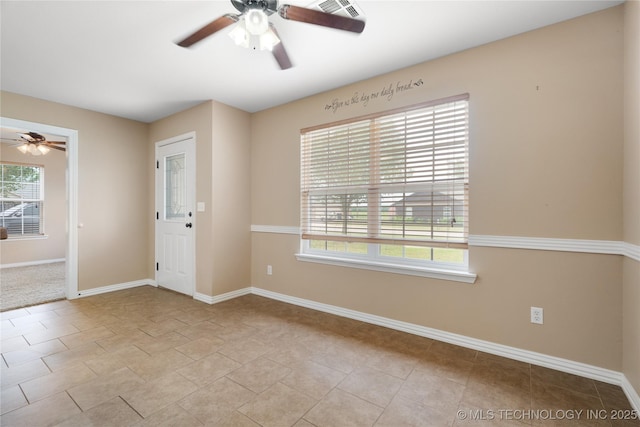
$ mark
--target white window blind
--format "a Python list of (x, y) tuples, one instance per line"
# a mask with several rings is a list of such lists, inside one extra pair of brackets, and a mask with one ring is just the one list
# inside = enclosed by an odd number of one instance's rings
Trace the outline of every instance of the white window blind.
[(305, 129), (301, 133), (301, 226), (303, 239), (329, 241), (357, 242), (466, 249), (468, 236), (468, 93), (411, 107), (324, 126)]

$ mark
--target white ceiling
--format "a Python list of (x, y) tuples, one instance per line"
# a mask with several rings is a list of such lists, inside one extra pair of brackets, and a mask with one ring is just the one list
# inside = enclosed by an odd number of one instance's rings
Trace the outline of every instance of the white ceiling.
[[(146, 122), (150, 122), (210, 99), (250, 112), (254, 112), (381, 74), (622, 3), (614, 0), (525, 1), (392, 1), (354, 0), (366, 17), (366, 29), (360, 35), (282, 19), (278, 14), (270, 15), (295, 67), (282, 72), (270, 53), (238, 48), (228, 36), (229, 27), (189, 49), (179, 47), (174, 43), (222, 14), (237, 12), (228, 0), (200, 1), (55, 1), (1, 1), (1, 89), (8, 91)], [(280, 2), (308, 7), (312, 0), (286, 0)]]

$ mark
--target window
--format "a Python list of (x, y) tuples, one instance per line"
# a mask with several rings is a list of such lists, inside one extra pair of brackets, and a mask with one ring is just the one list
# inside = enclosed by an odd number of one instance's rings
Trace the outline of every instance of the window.
[(9, 236), (35, 236), (43, 234), (43, 215), (44, 195), (43, 180), (44, 170), (43, 166), (9, 163), (0, 163), (0, 226), (5, 227)]
[(357, 260), (389, 263), (399, 265), (465, 270), (467, 265), (468, 213), (468, 94), (458, 96), (343, 122), (301, 130), (301, 225), (303, 253)]

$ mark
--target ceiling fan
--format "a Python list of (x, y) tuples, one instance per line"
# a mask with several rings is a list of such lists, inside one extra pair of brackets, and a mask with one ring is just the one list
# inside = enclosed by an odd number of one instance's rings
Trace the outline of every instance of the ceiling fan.
[(282, 18), (351, 32), (360, 33), (364, 30), (365, 22), (360, 20), (312, 9), (285, 4), (278, 6), (278, 0), (230, 0), (233, 5), (241, 14), (226, 14), (212, 21), (176, 44), (182, 47), (189, 47), (223, 29), (233, 24), (238, 25), (228, 34), (237, 44), (244, 47), (259, 46), (261, 50), (270, 50), (282, 70), (291, 68), (292, 64), (274, 26), (267, 18), (277, 12)]
[(18, 133), (19, 139), (8, 139), (9, 141), (20, 142), (16, 144), (18, 150), (25, 154), (40, 155), (46, 154), (52, 149), (63, 151), (66, 151), (66, 141), (48, 141), (44, 136), (34, 132), (27, 132), (23, 133)]

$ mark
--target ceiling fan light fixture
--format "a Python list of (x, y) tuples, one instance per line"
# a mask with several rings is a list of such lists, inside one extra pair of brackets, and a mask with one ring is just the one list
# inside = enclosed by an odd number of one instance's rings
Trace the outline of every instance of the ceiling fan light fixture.
[(270, 28), (266, 32), (260, 35), (260, 49), (265, 50), (272, 51), (275, 46), (280, 43), (280, 40), (273, 30)]
[(16, 147), (21, 153), (26, 154), (29, 152), (29, 144), (27, 143), (23, 143), (25, 144), (19, 145)]
[(241, 46), (247, 48), (249, 47), (250, 39), (250, 35), (246, 29), (244, 20), (240, 20), (237, 24), (229, 34), (232, 39), (236, 45)]
[(51, 149), (44, 145), (37, 145), (37, 151), (38, 151), (43, 155), (47, 154), (50, 150)]
[(268, 17), (265, 12), (259, 9), (251, 9), (245, 14), (244, 19), (247, 32), (252, 35), (260, 36), (269, 30), (269, 26)]

